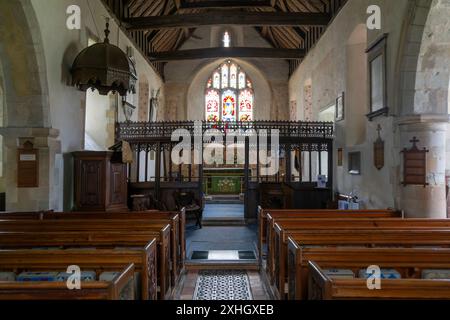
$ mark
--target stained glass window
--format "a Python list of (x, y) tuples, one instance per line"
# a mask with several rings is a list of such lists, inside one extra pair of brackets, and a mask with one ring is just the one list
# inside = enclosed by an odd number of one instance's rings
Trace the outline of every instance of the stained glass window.
[(212, 122), (216, 122), (220, 120), (220, 99), (219, 94), (217, 90), (208, 90), (206, 96), (206, 120)]
[(253, 111), (253, 94), (250, 90), (246, 89), (240, 92), (239, 97), (239, 121), (252, 121)]
[(236, 96), (234, 91), (232, 90), (226, 90), (225, 92), (224, 90), (222, 97), (223, 97), (222, 104), (222, 121), (236, 121)]
[(237, 66), (234, 64), (232, 64), (230, 68), (230, 87), (233, 88), (237, 88)]
[(252, 82), (240, 66), (231, 61), (226, 61), (218, 67), (206, 84), (205, 103), (205, 119), (210, 122), (227, 121), (253, 121), (254, 103), (254, 94)]
[(226, 48), (230, 47), (231, 42), (231, 38), (229, 33), (227, 30), (224, 34), (223, 39), (223, 43)]
[(222, 89), (228, 88), (229, 86), (229, 66), (228, 64), (224, 64), (221, 69), (222, 77)]
[(246, 77), (244, 73), (242, 72), (240, 72), (239, 75), (239, 89), (241, 89), (245, 88), (246, 84)]
[(213, 78), (213, 87), (217, 89), (220, 89), (220, 74), (221, 73), (218, 72), (214, 73)]

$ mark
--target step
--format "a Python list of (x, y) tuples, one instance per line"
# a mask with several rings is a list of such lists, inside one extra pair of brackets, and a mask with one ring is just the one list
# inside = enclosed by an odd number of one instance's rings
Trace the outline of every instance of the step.
[(202, 225), (205, 226), (244, 226), (246, 225), (246, 221), (245, 219), (227, 218), (204, 218), (202, 221)]
[(255, 262), (233, 261), (200, 261), (187, 260), (185, 263), (185, 269), (189, 271), (190, 270), (200, 270), (198, 269), (205, 270), (252, 270), (259, 271), (260, 267), (257, 261)]
[[(207, 251), (193, 251), (191, 254), (191, 259), (187, 260), (185, 264), (187, 268), (196, 269), (194, 268), (211, 269), (225, 269), (229, 268), (234, 269), (244, 269), (259, 270), (259, 263), (255, 251), (251, 250), (209, 250)], [(195, 255), (196, 259), (193, 259)]]

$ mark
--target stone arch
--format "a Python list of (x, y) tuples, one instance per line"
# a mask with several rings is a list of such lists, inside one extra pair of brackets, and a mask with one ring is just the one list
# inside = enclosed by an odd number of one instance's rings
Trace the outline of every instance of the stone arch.
[(426, 23), (431, 9), (432, 0), (415, 0), (410, 2), (404, 21), (405, 21), (402, 34), (401, 47), (400, 45), (397, 67), (398, 79), (395, 92), (399, 92), (395, 103), (393, 107), (393, 114), (402, 115), (414, 114), (415, 88), (418, 62)]
[[(223, 59), (219, 59), (214, 61), (201, 65), (190, 79), (190, 85), (187, 92), (187, 111), (186, 118), (189, 120), (204, 120), (204, 98), (205, 86), (208, 79), (216, 68), (225, 60)], [(255, 94), (255, 104), (254, 114), (255, 120), (269, 120), (273, 104), (272, 100), (273, 94), (271, 86), (262, 72), (254, 65), (242, 59), (231, 59), (241, 66), (252, 80)]]
[[(61, 168), (59, 160), (55, 155), (60, 152), (60, 144), (57, 139), (59, 131), (51, 128), (47, 75), (47, 71), (39, 24), (31, 0), (0, 0), (0, 63), (3, 67), (4, 115), (4, 123), (0, 130), (3, 139), (4, 175), (0, 183), (4, 183), (6, 187), (6, 211), (30, 211), (54, 209), (61, 210), (62, 200), (61, 189), (55, 181), (60, 181), (60, 176), (53, 173), (56, 167)], [(24, 142), (30, 140), (39, 151), (39, 187), (22, 190), (17, 187), (17, 150)]]
[(0, 0), (0, 43), (0, 59), (3, 63), (4, 68), (6, 105), (10, 107), (6, 111), (6, 121), (5, 126), (24, 127), (46, 127), (50, 126), (49, 115), (48, 90), (46, 76), (46, 70), (39, 25), (30, 0), (11, 1), (7, 0)]
[[(446, 144), (448, 128), (447, 97), (449, 76), (447, 63), (448, 55), (439, 44), (442, 37), (447, 36), (449, 22), (444, 9), (450, 10), (448, 1), (436, 0), (411, 1), (407, 17), (407, 24), (404, 29), (402, 45), (397, 66), (399, 80), (396, 88), (399, 93), (396, 112), (400, 117), (396, 121), (398, 126), (399, 148), (409, 147), (412, 137), (416, 137), (419, 141), (419, 145), (426, 147), (429, 151), (427, 158), (426, 175), (429, 185), (425, 188), (418, 186), (399, 187), (399, 207), (404, 210), (407, 217), (445, 218), (447, 214), (446, 201)], [(399, 183), (403, 173), (400, 165)], [(447, 25), (447, 30), (443, 31), (438, 29)]]
[(424, 33), (421, 44), (417, 67), (416, 75), (414, 109), (414, 113), (448, 114), (448, 95), (450, 75), (450, 35), (448, 31), (450, 27), (450, 2), (439, 0), (433, 0), (424, 29)]

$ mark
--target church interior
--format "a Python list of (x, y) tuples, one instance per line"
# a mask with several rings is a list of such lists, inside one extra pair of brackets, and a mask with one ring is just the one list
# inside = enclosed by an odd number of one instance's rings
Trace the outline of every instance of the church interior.
[(450, 300), (450, 0), (0, 0), (0, 300), (176, 300), (183, 301), (246, 300), (250, 301), (301, 300)]

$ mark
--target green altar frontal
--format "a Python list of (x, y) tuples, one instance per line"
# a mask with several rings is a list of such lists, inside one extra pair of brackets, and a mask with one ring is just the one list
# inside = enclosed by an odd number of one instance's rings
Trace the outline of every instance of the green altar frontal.
[(206, 195), (237, 195), (243, 192), (243, 183), (245, 175), (244, 169), (238, 169), (234, 168), (230, 169), (226, 168), (219, 169), (204, 169), (204, 186), (203, 190)]

